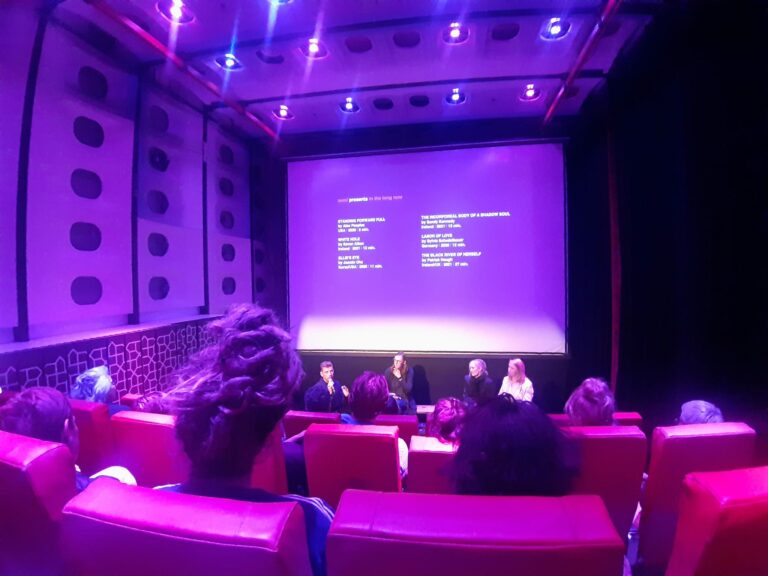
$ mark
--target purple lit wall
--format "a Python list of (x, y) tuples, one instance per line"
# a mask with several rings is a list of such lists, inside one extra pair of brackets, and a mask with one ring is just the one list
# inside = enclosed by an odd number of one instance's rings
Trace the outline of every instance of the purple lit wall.
[(204, 305), (203, 220), (202, 188), (203, 184), (202, 156), (203, 120), (199, 113), (186, 106), (152, 91), (146, 91), (142, 96), (142, 109), (139, 126), (137, 206), (138, 216), (138, 232), (137, 241), (139, 310), (143, 318), (147, 319), (147, 313), (166, 313), (176, 310), (194, 314)]
[(16, 257), (16, 220), (19, 147), (24, 98), (32, 44), (35, 36), (36, 19), (29, 10), (5, 7), (0, 19), (0, 50), (5, 54), (17, 56), (0, 58), (0, 76), (2, 84), (0, 91), (0, 184), (0, 296), (0, 334), (5, 333), (4, 337), (0, 335), (0, 341), (10, 339), (10, 329), (17, 324)]
[(250, 221), (250, 192), (248, 178), (249, 155), (246, 148), (221, 132), (213, 125), (209, 125), (208, 138), (206, 143), (208, 250), (208, 283), (210, 313), (222, 313), (230, 303), (252, 301)]
[(79, 45), (61, 28), (49, 26), (45, 36), (34, 108), (29, 165), (27, 232), (27, 280), (30, 332), (33, 337), (75, 323), (87, 321), (122, 324), (133, 309), (131, 283), (131, 177), (136, 79)]

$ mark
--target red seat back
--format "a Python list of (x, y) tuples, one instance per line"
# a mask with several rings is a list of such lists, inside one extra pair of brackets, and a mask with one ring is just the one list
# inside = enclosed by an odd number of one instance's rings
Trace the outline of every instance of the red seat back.
[(0, 574), (38, 574), (56, 570), (58, 530), (63, 506), (75, 493), (75, 473), (73, 457), (68, 447), (61, 444), (48, 442), (0, 431)]
[(571, 427), (563, 428), (563, 432), (577, 443), (581, 458), (581, 470), (574, 483), (572, 493), (577, 494), (594, 494), (601, 497), (619, 534), (625, 539), (629, 529), (639, 500), (642, 478), (646, 460), (647, 440), (642, 431), (635, 426), (591, 426), (589, 427)]
[(369, 490), (401, 491), (401, 483), (398, 447), (398, 432), (396, 427), (353, 425), (312, 424), (306, 432), (304, 440), (304, 449), (310, 495), (322, 498), (333, 507), (337, 506), (341, 494), (345, 489), (354, 488)]
[(128, 411), (121, 411), (112, 416), (111, 421), (115, 444), (115, 463), (126, 467), (135, 477), (139, 485), (151, 487), (182, 482), (188, 477), (190, 464), (188, 459), (175, 435), (174, 426), (175, 418), (170, 415), (165, 415)]
[(290, 410), (285, 415), (282, 420), (284, 430), (287, 439), (305, 430), (313, 423), (336, 424), (340, 423), (342, 416), (338, 413), (328, 413), (316, 412), (298, 411)]
[(302, 509), (295, 503), (255, 503), (195, 496), (128, 486), (106, 479), (100, 479), (66, 505), (62, 527), (62, 550), (72, 573), (80, 575), (110, 574), (118, 576), (167, 576), (173, 574), (208, 576), (212, 574), (226, 574), (231, 576), (261, 574), (272, 576), (311, 576)]
[(251, 473), (251, 487), (261, 488), (274, 494), (288, 494), (288, 488), (285, 458), (282, 443), (282, 431), (278, 425), (269, 436), (259, 454), (255, 457)]
[(662, 427), (657, 428), (653, 431), (649, 475), (643, 500), (643, 508), (640, 521), (639, 560), (651, 569), (664, 567), (669, 560), (677, 521), (679, 498), (684, 476), (690, 472), (728, 470), (750, 466), (753, 462), (755, 446), (755, 431), (744, 423), (718, 423)]
[(410, 442), (407, 485), (408, 492), (443, 494), (453, 493), (448, 474), (448, 469), (454, 457), (456, 450), (456, 445), (442, 443), (437, 438), (418, 436), (413, 436)]
[(737, 574), (743, 576), (762, 576), (768, 573), (768, 556), (765, 549), (768, 532), (768, 467), (718, 472), (694, 473), (685, 477), (680, 502), (680, 515), (671, 558), (666, 574), (670, 576), (718, 576), (728, 574)]
[[(616, 425), (623, 426), (633, 426), (642, 427), (643, 419), (641, 414), (637, 412), (614, 412), (613, 416), (613, 420)], [(556, 413), (558, 414), (547, 414), (553, 422), (560, 427), (571, 426), (572, 424), (570, 417), (566, 414)]]
[(595, 496), (567, 496), (559, 498), (437, 495), (431, 494), (399, 494), (351, 490), (344, 493), (329, 534), (327, 552), (329, 576), (379, 575), (420, 576), (429, 573), (451, 576), (478, 574), (485, 576), (519, 574), (549, 576), (577, 573), (581, 576), (615, 576), (622, 573), (623, 546), (600, 499)]
[(401, 415), (379, 414), (374, 420), (374, 425), (391, 426), (397, 426), (399, 430), (399, 437), (409, 446), (411, 437), (419, 435), (419, 425), (417, 415)]
[(77, 463), (81, 470), (86, 474), (91, 475), (110, 465), (113, 449), (112, 431), (108, 409), (105, 404), (81, 400), (69, 399), (71, 404), (76, 423), (79, 430), (80, 446)]

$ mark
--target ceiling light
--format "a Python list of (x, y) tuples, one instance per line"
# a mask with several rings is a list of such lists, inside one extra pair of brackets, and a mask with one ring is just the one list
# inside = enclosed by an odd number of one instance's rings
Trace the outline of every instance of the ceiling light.
[(281, 6), (289, 4), (293, 2), (293, 0), (269, 0), (269, 3), (276, 6)]
[(301, 51), (307, 58), (318, 59), (326, 57), (328, 55), (328, 51), (318, 38), (310, 38), (305, 46), (301, 46)]
[(520, 100), (527, 102), (531, 102), (537, 100), (541, 97), (541, 90), (532, 83), (528, 83), (523, 91), (520, 96)]
[(228, 53), (215, 59), (216, 64), (221, 68), (230, 71), (241, 70), (243, 67), (242, 63), (238, 60), (234, 54)]
[(272, 111), (273, 116), (279, 120), (290, 120), (294, 118), (293, 114), (286, 105), (281, 105), (277, 108)]
[(160, 0), (156, 5), (157, 11), (167, 20), (175, 24), (187, 24), (193, 21), (195, 18), (194, 14), (183, 4), (182, 0)]
[(357, 113), (360, 109), (358, 104), (354, 102), (353, 97), (347, 97), (344, 102), (340, 103), (340, 109), (345, 113), (350, 114)]
[(443, 31), (443, 41), (449, 44), (459, 44), (465, 42), (469, 36), (469, 29), (461, 26), (461, 24), (457, 22), (452, 22), (448, 28)]
[(446, 103), (453, 105), (458, 105), (464, 103), (466, 100), (466, 95), (461, 92), (459, 88), (453, 88), (451, 92), (446, 97)]
[(540, 34), (541, 38), (547, 40), (559, 40), (566, 36), (571, 27), (570, 23), (565, 21), (560, 18), (552, 18), (545, 22)]

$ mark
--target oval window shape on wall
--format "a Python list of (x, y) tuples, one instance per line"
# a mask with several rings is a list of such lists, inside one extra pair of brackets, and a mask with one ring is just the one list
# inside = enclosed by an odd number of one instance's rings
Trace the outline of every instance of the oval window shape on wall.
[(108, 91), (108, 83), (106, 77), (98, 70), (89, 66), (82, 66), (78, 73), (78, 85), (81, 91), (86, 95), (94, 99), (102, 100), (106, 98)]
[(94, 223), (80, 222), (74, 222), (70, 228), (70, 243), (76, 249), (82, 251), (95, 251), (100, 247), (102, 238), (101, 230)]
[(102, 194), (102, 182), (100, 176), (94, 172), (84, 169), (78, 168), (73, 171), (70, 178), (70, 184), (73, 191), (77, 196), (88, 199), (96, 199)]
[(96, 121), (84, 116), (79, 116), (74, 120), (73, 127), (73, 132), (78, 141), (87, 146), (95, 148), (101, 147), (104, 142), (104, 131), (101, 125)]
[(148, 237), (148, 251), (154, 256), (160, 257), (165, 256), (169, 248), (169, 242), (166, 236), (160, 233), (150, 233)]
[(170, 286), (168, 281), (165, 277), (157, 276), (151, 278), (149, 284), (149, 294), (152, 299), (157, 300), (164, 300), (168, 295), (170, 290)]
[(225, 277), (222, 281), (222, 289), (223, 293), (227, 295), (231, 295), (235, 293), (236, 287), (236, 282), (234, 278), (230, 277)]
[(101, 299), (103, 291), (101, 283), (99, 279), (93, 276), (79, 276), (72, 281), (70, 291), (72, 300), (79, 305), (92, 305), (96, 303)]

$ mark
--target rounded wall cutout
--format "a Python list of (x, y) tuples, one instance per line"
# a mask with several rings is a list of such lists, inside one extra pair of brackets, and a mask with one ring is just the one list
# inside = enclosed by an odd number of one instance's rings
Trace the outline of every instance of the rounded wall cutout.
[(232, 213), (228, 211), (222, 211), (219, 218), (221, 226), (226, 229), (232, 229), (234, 226), (234, 217)]
[(395, 106), (392, 100), (388, 98), (377, 98), (373, 100), (373, 105), (376, 109), (384, 111), (390, 110)]
[(223, 143), (219, 148), (219, 159), (221, 163), (226, 165), (230, 165), (234, 164), (234, 153), (231, 147)]
[(169, 248), (169, 241), (165, 235), (158, 233), (150, 233), (148, 237), (148, 251), (154, 256), (160, 257), (165, 256)]
[(74, 279), (71, 284), (70, 291), (71, 297), (74, 302), (79, 305), (91, 305), (96, 303), (101, 299), (103, 292), (102, 284), (98, 278), (91, 276), (79, 276)]
[(97, 173), (87, 170), (78, 168), (73, 171), (70, 178), (70, 184), (73, 191), (77, 196), (87, 199), (96, 199), (102, 194), (102, 181)]
[(253, 259), (254, 263), (258, 264), (262, 264), (264, 262), (265, 258), (265, 251), (259, 248), (254, 251), (253, 255)]
[(284, 57), (279, 54), (272, 54), (265, 52), (261, 50), (257, 50), (256, 54), (259, 59), (263, 62), (267, 64), (280, 64), (284, 62)]
[(76, 250), (85, 251), (95, 251), (101, 246), (102, 235), (100, 229), (95, 224), (83, 222), (76, 222), (71, 225), (70, 230), (70, 243)]
[(155, 105), (149, 106), (148, 117), (148, 124), (152, 132), (159, 134), (167, 132), (169, 125), (169, 118), (167, 112), (162, 108)]
[(227, 295), (233, 295), (236, 289), (236, 282), (234, 278), (230, 277), (225, 277), (222, 281), (222, 292)]
[(266, 284), (263, 278), (259, 277), (258, 277), (255, 282), (255, 291), (258, 293), (263, 293), (266, 288)]
[(149, 148), (149, 164), (154, 169), (161, 172), (165, 172), (168, 168), (170, 161), (166, 152), (160, 148), (154, 147)]
[(169, 202), (167, 196), (162, 191), (156, 190), (149, 190), (147, 197), (147, 204), (151, 211), (161, 215), (166, 213), (169, 207)]
[(508, 41), (514, 38), (518, 35), (520, 28), (519, 24), (512, 22), (508, 22), (504, 23), (499, 23), (492, 28), (491, 34), (491, 38), (496, 41)]
[(168, 296), (170, 289), (168, 280), (164, 277), (157, 276), (151, 278), (149, 282), (149, 295), (154, 300), (163, 300)]
[(74, 120), (73, 127), (73, 131), (75, 136), (79, 142), (89, 147), (98, 148), (102, 146), (104, 142), (104, 131), (101, 125), (96, 121), (83, 116), (79, 116)]
[(235, 254), (235, 249), (233, 245), (227, 243), (222, 245), (221, 250), (221, 256), (224, 261), (229, 262), (233, 261), (235, 258), (236, 252)]
[(78, 85), (81, 91), (90, 98), (101, 100), (105, 99), (108, 93), (108, 83), (106, 77), (101, 72), (90, 66), (82, 66), (78, 73)]
[(392, 36), (394, 44), (401, 48), (412, 48), (418, 45), (421, 40), (420, 34), (416, 31), (398, 31)]
[(358, 54), (367, 52), (372, 49), (372, 41), (366, 36), (350, 36), (345, 39), (345, 44), (349, 52)]
[(424, 95), (415, 95), (410, 97), (409, 101), (412, 106), (417, 107), (425, 107), (429, 104), (429, 100), (428, 96)]
[(234, 186), (231, 180), (225, 177), (221, 177), (218, 183), (221, 194), (225, 196), (233, 196), (234, 192)]

